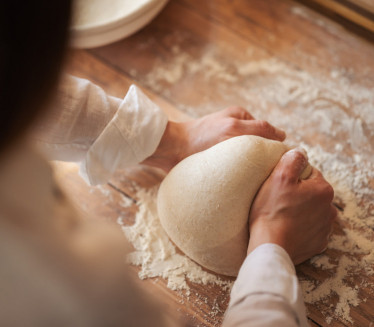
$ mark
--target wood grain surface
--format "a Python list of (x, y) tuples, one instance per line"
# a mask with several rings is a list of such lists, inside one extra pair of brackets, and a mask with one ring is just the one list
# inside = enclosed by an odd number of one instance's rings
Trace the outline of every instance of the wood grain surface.
[(327, 9), (340, 16), (374, 33), (374, 3), (368, 1), (356, 0), (309, 0), (315, 3), (322, 7)]
[[(358, 83), (366, 88), (374, 90), (374, 46), (370, 42), (350, 33), (335, 23), (294, 1), (263, 0), (171, 0), (163, 12), (148, 26), (133, 36), (105, 47), (89, 50), (70, 50), (65, 68), (66, 72), (89, 79), (102, 87), (111, 95), (123, 97), (132, 82), (138, 85), (175, 120), (183, 120), (191, 116), (198, 117), (231, 105), (243, 105), (264, 120), (276, 112), (276, 108), (259, 109), (260, 97), (248, 98), (244, 88), (264, 83), (263, 76), (255, 75), (245, 82), (238, 72), (238, 67), (253, 61), (278, 62), (297, 75), (301, 72), (330, 80), (333, 71), (343, 72), (352, 84)], [(76, 165), (55, 163), (57, 177), (76, 201), (81, 210), (95, 219), (114, 221), (120, 216), (128, 224), (132, 224), (137, 210), (136, 193), (133, 187), (133, 181), (144, 187), (155, 185), (162, 180), (163, 174), (156, 170), (141, 166), (117, 173), (108, 184), (99, 188), (90, 188), (78, 177)], [(174, 292), (167, 288), (165, 280), (159, 278), (139, 281), (144, 288), (162, 298), (167, 309), (179, 315), (190, 326), (220, 326), (230, 295), (217, 286), (205, 286), (189, 283), (192, 293), (188, 298), (181, 292)], [(326, 322), (326, 315), (338, 302), (333, 296), (329, 303), (324, 302), (307, 305), (311, 326), (374, 326), (374, 296), (370, 285), (360, 287), (359, 297), (364, 300), (357, 306), (351, 306), (352, 323), (332, 314), (330, 322)], [(346, 142), (346, 135), (320, 135), (314, 127), (300, 129), (300, 122), (280, 121), (280, 127), (301, 135), (293, 141), (314, 145), (321, 143), (325, 148), (333, 149), (336, 144)], [(302, 279), (321, 281), (329, 277), (328, 273), (308, 263), (299, 266), (297, 272)], [(367, 138), (365, 149), (368, 159), (374, 155), (374, 138)], [(374, 276), (353, 276), (353, 284), (363, 279), (374, 284)], [(133, 200), (133, 205), (125, 208), (118, 204), (123, 196)], [(354, 117), (360, 114), (347, 106), (346, 113)], [(335, 227), (335, 233), (341, 233), (342, 225), (338, 222)], [(329, 257), (339, 256), (333, 250), (329, 250)], [(352, 152), (347, 146), (346, 155), (351, 156)], [(196, 67), (205, 67), (206, 71), (199, 71)], [(374, 202), (372, 197), (363, 200)], [(135, 274), (138, 267), (132, 267)], [(284, 112), (293, 110), (292, 106)]]

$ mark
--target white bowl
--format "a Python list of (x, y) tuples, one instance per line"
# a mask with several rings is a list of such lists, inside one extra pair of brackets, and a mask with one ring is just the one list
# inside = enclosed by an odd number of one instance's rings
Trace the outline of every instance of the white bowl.
[(71, 31), (70, 45), (75, 48), (92, 48), (102, 46), (117, 41), (138, 31), (146, 25), (161, 11), (169, 0), (76, 0)]

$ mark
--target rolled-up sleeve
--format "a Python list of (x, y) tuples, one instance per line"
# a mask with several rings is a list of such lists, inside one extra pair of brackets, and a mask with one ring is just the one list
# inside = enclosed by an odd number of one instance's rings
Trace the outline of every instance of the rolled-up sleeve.
[(132, 85), (124, 99), (113, 97), (106, 94), (101, 88), (86, 80), (67, 75), (62, 81), (59, 88), (57, 99), (45, 117), (38, 123), (34, 133), (38, 146), (49, 159), (54, 160), (75, 161), (81, 163), (80, 173), (85, 180), (92, 185), (105, 183), (116, 170), (135, 165), (150, 156), (156, 149), (165, 130), (168, 120), (166, 114), (155, 104), (137, 87)]
[(299, 326), (304, 327), (309, 326), (306, 316), (304, 304), (301, 291), (295, 271), (294, 265), (285, 250), (274, 244), (265, 244), (256, 248), (246, 259), (233, 286), (229, 307), (226, 313), (223, 325), (225, 327), (242, 327), (246, 326), (257, 327), (266, 327), (270, 326), (285, 327)]

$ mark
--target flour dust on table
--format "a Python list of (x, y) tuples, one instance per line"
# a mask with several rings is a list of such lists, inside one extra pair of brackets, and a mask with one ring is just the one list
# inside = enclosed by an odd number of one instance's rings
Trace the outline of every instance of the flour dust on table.
[[(360, 207), (361, 199), (368, 194), (374, 196), (374, 190), (367, 187), (368, 180), (374, 178), (374, 164), (371, 171), (362, 172), (362, 163), (355, 161), (344, 163), (340, 162), (339, 155), (325, 152), (319, 147), (312, 148), (305, 144), (301, 144), (307, 150), (311, 164), (322, 171), (335, 190), (337, 203), (345, 203), (344, 211), (340, 213), (340, 219), (345, 225), (343, 229), (344, 235), (333, 235), (326, 253), (312, 259), (311, 264), (320, 269), (331, 272), (331, 277), (322, 282), (312, 281), (302, 278), (301, 283), (306, 303), (328, 302), (330, 297), (338, 296), (338, 302), (335, 308), (329, 308), (324, 312), (327, 322), (332, 320), (335, 315), (351, 323), (350, 308), (365, 300), (359, 296), (361, 286), (374, 287), (364, 276), (357, 274), (364, 269), (370, 277), (374, 272), (374, 242), (369, 235), (362, 232), (363, 228), (369, 230), (374, 227), (374, 212), (370, 211), (372, 216), (364, 220), (364, 213), (373, 209)], [(118, 220), (127, 238), (135, 249), (128, 257), (128, 262), (141, 267), (139, 274), (140, 279), (159, 277), (166, 278), (169, 289), (178, 290), (185, 290), (189, 295), (190, 289), (187, 281), (203, 285), (214, 284), (221, 286), (223, 290), (229, 290), (232, 285), (231, 281), (205, 271), (197, 264), (183, 254), (179, 253), (174, 244), (170, 241), (159, 220), (157, 209), (157, 198), (158, 186), (148, 189), (138, 188), (136, 196), (139, 209), (136, 215), (135, 225), (125, 226), (120, 217)], [(330, 259), (329, 254), (330, 249), (340, 253), (337, 260)], [(356, 275), (360, 277), (360, 284), (352, 285), (351, 277)], [(356, 172), (351, 175), (352, 167), (356, 167)], [(354, 192), (350, 189), (365, 190)]]
[(139, 211), (137, 212), (135, 224), (131, 226), (125, 226), (121, 218), (118, 219), (118, 223), (122, 226), (122, 230), (135, 249), (127, 258), (130, 263), (141, 267), (139, 274), (140, 279), (159, 277), (167, 279), (167, 286), (173, 290), (184, 290), (188, 296), (191, 288), (187, 284), (187, 279), (192, 282), (205, 285), (210, 284), (215, 284), (220, 286), (224, 289), (230, 289), (232, 285), (232, 281), (223, 279), (213, 274), (203, 270), (200, 266), (184, 255), (178, 252), (174, 244), (170, 241), (159, 220), (157, 210), (157, 196), (158, 186), (150, 189), (139, 189), (137, 195)]
[[(306, 303), (310, 304), (325, 316), (327, 322), (337, 320), (353, 324), (350, 309), (367, 300), (374, 287), (371, 282), (374, 264), (374, 241), (373, 237), (374, 223), (374, 164), (372, 156), (374, 152), (374, 92), (370, 86), (373, 80), (370, 67), (358, 73), (350, 68), (343, 68), (335, 49), (331, 48), (332, 64), (329, 72), (319, 68), (313, 56), (300, 52), (300, 62), (304, 63), (303, 67), (280, 60), (271, 54), (248, 43), (240, 52), (225, 45), (207, 46), (197, 54), (184, 50), (191, 40), (188, 34), (175, 31), (168, 40), (172, 44), (166, 56), (157, 58), (149, 71), (145, 73), (133, 68), (129, 73), (141, 84), (173, 103), (177, 103), (179, 109), (195, 117), (202, 116), (234, 104), (247, 108), (255, 118), (266, 120), (287, 132), (287, 142), (293, 145), (300, 145), (307, 150), (311, 164), (319, 168), (335, 189), (335, 203), (340, 209), (338, 233), (333, 234), (329, 247), (325, 253), (311, 261), (312, 265), (329, 276), (322, 282), (312, 276), (300, 275)], [(192, 85), (199, 85), (196, 97), (186, 96), (180, 89), (181, 84), (187, 89)], [(134, 50), (144, 51), (153, 47), (156, 40), (149, 37)], [(339, 38), (347, 32), (335, 25), (328, 31)], [(314, 21), (317, 26), (325, 28), (324, 21)], [(303, 11), (293, 9), (294, 15), (304, 15)], [(231, 56), (229, 51), (236, 51)], [(308, 16), (308, 20), (316, 19)], [(344, 143), (336, 142), (344, 139)]]

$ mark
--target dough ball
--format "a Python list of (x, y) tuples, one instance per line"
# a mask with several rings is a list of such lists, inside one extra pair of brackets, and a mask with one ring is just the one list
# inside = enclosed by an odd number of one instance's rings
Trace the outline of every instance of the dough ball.
[(282, 156), (289, 149), (285, 144), (255, 136), (244, 135), (226, 140), (206, 150), (186, 158), (172, 169), (161, 184), (158, 195), (158, 211), (161, 223), (163, 227), (173, 242), (189, 257), (204, 267), (217, 273), (232, 276), (236, 276), (245, 258), (249, 239), (248, 216), (252, 202), (259, 188), (267, 178)]

